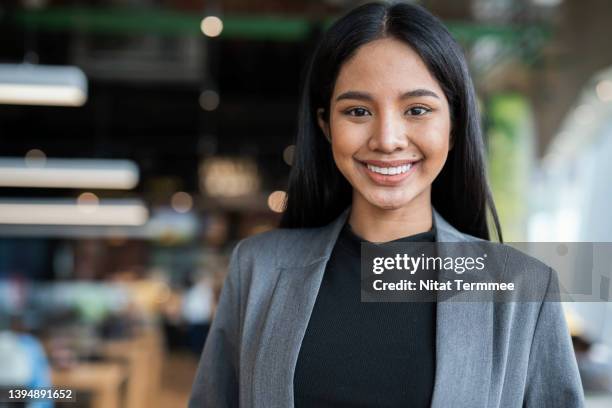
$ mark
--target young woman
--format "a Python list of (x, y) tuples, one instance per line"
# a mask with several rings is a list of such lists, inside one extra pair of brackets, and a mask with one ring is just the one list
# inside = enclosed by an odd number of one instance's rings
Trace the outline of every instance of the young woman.
[(541, 294), (538, 302), (452, 302), (364, 303), (360, 302), (359, 242), (468, 242), (488, 239), (487, 210), (491, 213), (500, 241), (501, 231), (485, 177), (482, 141), (473, 87), (462, 51), (441, 22), (418, 5), (373, 3), (358, 7), (335, 23), (323, 37), (311, 60), (304, 87), (296, 151), (281, 228), (240, 241), (234, 250), (217, 312), (205, 346), (191, 396), (190, 407), (452, 407), (578, 407), (584, 404), (579, 374), (560, 303), (547, 301), (556, 288), (556, 272), (532, 259), (515, 255), (506, 260), (512, 271), (536, 270), (529, 285)]

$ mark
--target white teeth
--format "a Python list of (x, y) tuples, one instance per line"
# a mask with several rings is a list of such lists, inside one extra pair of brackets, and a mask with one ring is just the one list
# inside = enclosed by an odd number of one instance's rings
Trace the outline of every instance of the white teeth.
[(367, 164), (368, 169), (374, 172), (381, 174), (390, 175), (394, 175), (404, 173), (408, 171), (412, 166), (412, 164), (410, 164), (394, 167), (380, 167), (374, 166), (370, 164)]

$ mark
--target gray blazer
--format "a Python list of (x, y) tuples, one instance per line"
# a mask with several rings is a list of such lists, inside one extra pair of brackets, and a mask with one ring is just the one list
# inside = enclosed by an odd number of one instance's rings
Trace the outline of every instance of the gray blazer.
[[(287, 408), (294, 407), (293, 390), (294, 372), (300, 348), (330, 254), (349, 213), (350, 207), (328, 226), (305, 229), (278, 229), (244, 239), (237, 244), (231, 256), (229, 273), (222, 290), (219, 305), (205, 345), (193, 386), (189, 407), (221, 408), (226, 407)], [(436, 366), (432, 404), (433, 408), (522, 407), (582, 407), (584, 398), (576, 361), (560, 302), (454, 302), (441, 300), (437, 305)], [(517, 255), (506, 260), (506, 266), (516, 271), (540, 269), (534, 276), (532, 284), (541, 290), (542, 299), (550, 294), (557, 281), (555, 272), (532, 258)], [(436, 228), (438, 242), (460, 242), (478, 240), (456, 230), (434, 210), (433, 222)]]

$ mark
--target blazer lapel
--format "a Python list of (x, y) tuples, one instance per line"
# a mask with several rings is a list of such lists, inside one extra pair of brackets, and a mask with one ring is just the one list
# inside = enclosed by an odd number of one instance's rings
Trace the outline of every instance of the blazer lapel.
[[(436, 370), (431, 408), (456, 407), (487, 407), (492, 366), (493, 302), (460, 301), (460, 296), (439, 298), (437, 306), (436, 341)], [(448, 223), (434, 210), (434, 221), (436, 228), (436, 242), (468, 242), (467, 238)], [(452, 247), (447, 244), (439, 246), (438, 257), (452, 256)]]
[(253, 407), (285, 408), (294, 406), (293, 389), (293, 378), (299, 352), (316, 299), (326, 266), (338, 236), (350, 212), (350, 206), (337, 219), (327, 226), (317, 229), (315, 236), (309, 240), (309, 251), (300, 259), (290, 259), (293, 265), (280, 265), (276, 272), (278, 276), (260, 339), (260, 352), (256, 358), (252, 395), (254, 400)]

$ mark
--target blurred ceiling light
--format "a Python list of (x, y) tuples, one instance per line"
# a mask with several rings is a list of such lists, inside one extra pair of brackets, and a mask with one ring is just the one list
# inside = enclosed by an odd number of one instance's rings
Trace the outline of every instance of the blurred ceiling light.
[(288, 164), (290, 167), (293, 163), (295, 150), (295, 145), (289, 145), (284, 149), (283, 154), (283, 159), (287, 165)]
[(43, 159), (30, 151), (25, 159), (17, 158), (0, 158), (0, 187), (27, 187), (60, 188), (113, 189), (133, 189), (139, 181), (139, 170), (136, 164), (129, 160), (81, 159)]
[(207, 16), (202, 20), (201, 25), (201, 29), (204, 34), (209, 37), (216, 37), (220, 35), (223, 29), (223, 23), (221, 19), (216, 16)]
[(559, 6), (562, 2), (562, 0), (532, 0), (532, 3), (537, 6), (550, 7), (554, 7)]
[(42, 150), (38, 149), (30, 149), (25, 155), (25, 165), (28, 167), (43, 167), (46, 163), (46, 154)]
[(190, 194), (183, 192), (177, 192), (172, 195), (171, 200), (171, 206), (176, 212), (183, 213), (189, 212), (193, 206), (193, 200)]
[(218, 107), (220, 100), (219, 95), (216, 91), (212, 90), (206, 90), (201, 93), (199, 99), (199, 103), (202, 109), (209, 111), (214, 111)]
[(42, 65), (23, 63), (25, 64), (0, 64), (0, 103), (5, 104), (30, 105), (71, 106), (81, 106), (87, 101), (87, 79), (82, 70), (74, 66), (56, 66)]
[(602, 80), (597, 84), (596, 88), (596, 92), (599, 99), (603, 102), (611, 102), (612, 100), (612, 81), (608, 80)]
[(280, 213), (284, 211), (284, 205), (286, 197), (286, 192), (278, 190), (280, 191), (275, 191), (270, 194), (267, 201), (268, 206), (271, 210), (275, 212)]
[(47, 0), (22, 0), (22, 3), (25, 8), (30, 9), (40, 9), (44, 8), (47, 4)]
[(206, 159), (202, 164), (199, 171), (201, 188), (206, 194), (212, 197), (236, 197), (248, 195), (257, 192), (260, 185), (260, 181), (257, 166), (252, 159), (246, 158), (211, 157)]
[(90, 213), (95, 212), (99, 204), (99, 199), (94, 193), (86, 192), (79, 195), (77, 199), (77, 205), (79, 210), (85, 213)]
[(39, 225), (67, 225), (112, 226), (137, 226), (144, 225), (148, 219), (148, 210), (140, 200), (106, 200), (83, 212), (83, 204), (75, 203), (74, 200), (58, 199), (56, 200), (0, 200), (0, 224)]

